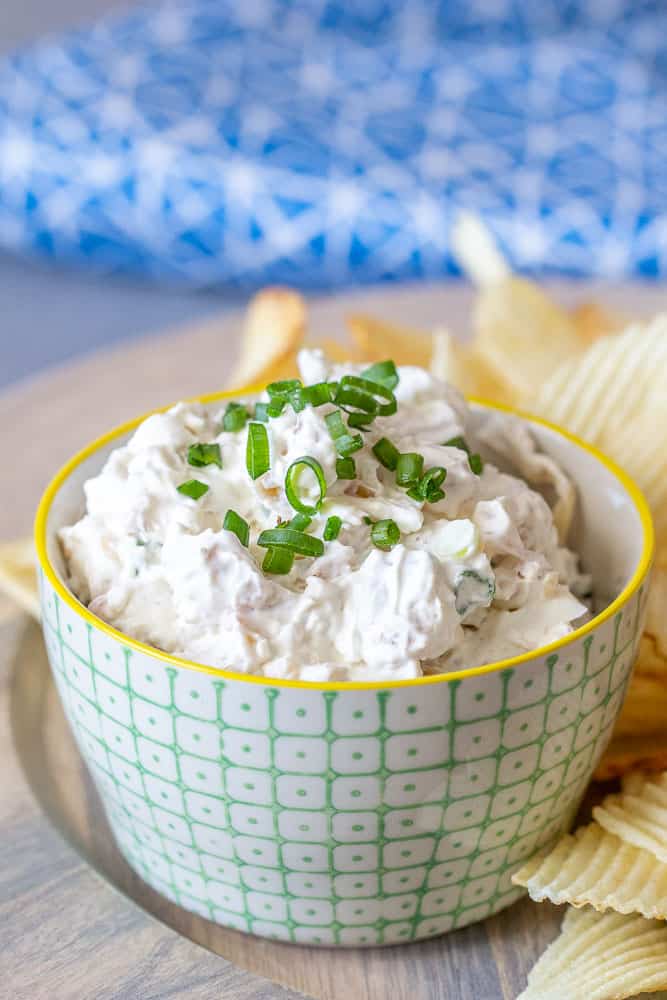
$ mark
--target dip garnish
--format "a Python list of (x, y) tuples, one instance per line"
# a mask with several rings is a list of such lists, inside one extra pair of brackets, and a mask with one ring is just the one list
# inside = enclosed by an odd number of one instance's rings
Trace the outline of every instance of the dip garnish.
[(227, 407), (224, 415), (222, 424), (223, 430), (230, 432), (237, 432), (243, 429), (248, 419), (249, 415), (244, 405), (234, 402), (230, 402)]
[(343, 420), (340, 410), (336, 410), (326, 416), (325, 420), (329, 433), (335, 444), (338, 454), (345, 458), (349, 456), (358, 450), (363, 447), (363, 440), (360, 434), (352, 435), (349, 434)]
[(377, 459), (383, 466), (391, 471), (396, 471), (398, 460), (400, 455), (399, 451), (388, 438), (382, 437), (377, 441), (372, 450)]
[(191, 479), (177, 486), (177, 491), (182, 494), (194, 500), (198, 500), (208, 492), (210, 487), (206, 484), (196, 479)]
[(445, 492), (440, 487), (445, 480), (447, 475), (447, 470), (443, 467), (436, 467), (431, 468), (424, 474), (416, 485), (407, 490), (407, 495), (416, 500), (432, 503), (436, 503), (445, 497)]
[(406, 487), (412, 487), (419, 481), (423, 473), (423, 467), (424, 461), (423, 456), (417, 453), (401, 453), (398, 458), (396, 468), (396, 481), (399, 486)]
[(268, 406), (270, 404), (263, 402), (259, 402), (255, 404), (254, 415), (254, 420), (259, 422), (266, 423), (269, 421)]
[(385, 360), (372, 365), (361, 373), (363, 378), (376, 384), (382, 385), (388, 389), (393, 390), (399, 382), (399, 378), (395, 363), (391, 360)]
[(336, 460), (336, 474), (339, 480), (352, 480), (356, 478), (356, 466), (353, 458), (348, 457), (346, 458), (340, 458)]
[(189, 464), (195, 467), (204, 467), (213, 464), (222, 469), (222, 461), (220, 447), (217, 443), (206, 444), (202, 443), (198, 443), (189, 446), (188, 450), (187, 459)]
[(229, 509), (226, 513), (223, 523), (223, 529), (230, 531), (235, 534), (243, 546), (247, 548), (249, 540), (249, 525), (235, 510)]
[(337, 539), (342, 526), (342, 522), (341, 518), (335, 515), (331, 515), (327, 520), (323, 534), (323, 539), (326, 541), (331, 541)]
[(262, 570), (266, 573), (270, 573), (278, 575), (285, 575), (289, 573), (292, 568), (294, 559), (294, 553), (288, 549), (269, 548), (263, 561), (262, 566)]
[(323, 555), (324, 547), (322, 540), (292, 527), (286, 527), (282, 527), (261, 531), (256, 543), (261, 547), (286, 549), (295, 554), (316, 557)]
[(371, 528), (371, 540), (376, 547), (385, 550), (389, 550), (400, 541), (400, 531), (396, 523), (393, 519), (384, 519), (374, 523)]
[(458, 436), (444, 442), (444, 446), (448, 446), (457, 448), (466, 452), (468, 456), (469, 467), (474, 474), (481, 475), (484, 467), (483, 461), (481, 457), (478, 453), (471, 453), (469, 446), (462, 436)]
[(246, 466), (250, 477), (254, 480), (265, 473), (270, 467), (268, 434), (264, 423), (250, 422), (248, 426), (248, 432), (246, 452)]
[[(326, 495), (327, 487), (325, 476), (321, 465), (317, 460), (309, 456), (304, 456), (294, 461), (289, 467), (285, 477), (285, 492), (290, 505), (302, 514), (313, 515), (317, 514)], [(298, 482), (304, 468), (310, 469), (315, 475), (319, 490), (319, 499), (313, 504), (306, 504), (298, 494)]]

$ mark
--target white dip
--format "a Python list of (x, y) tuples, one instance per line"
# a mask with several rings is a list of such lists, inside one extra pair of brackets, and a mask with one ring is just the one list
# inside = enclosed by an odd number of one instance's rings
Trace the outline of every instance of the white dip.
[[(395, 390), (397, 413), (378, 417), (362, 433), (363, 447), (352, 454), (357, 478), (337, 479), (336, 446), (324, 418), (338, 408), (331, 402), (295, 411), (290, 404), (267, 424), (271, 468), (253, 481), (246, 466), (248, 424), (238, 431), (220, 430), (225, 404), (179, 404), (142, 422), (127, 444), (113, 451), (99, 475), (85, 483), (86, 514), (60, 533), (73, 591), (91, 611), (128, 635), (188, 660), (241, 672), (314, 680), (389, 680), (469, 667), (521, 654), (566, 635), (588, 610), (578, 597), (590, 591), (590, 579), (580, 573), (577, 556), (559, 544), (553, 513), (543, 496), (525, 482), (486, 461), (479, 475), (464, 448), (442, 443), (462, 436), (471, 451), (500, 453), (529, 481), (552, 490), (569, 512), (573, 493), (564, 473), (538, 451), (524, 424), (490, 415), (475, 434), (469, 408), (457, 391), (418, 368), (403, 367)], [(321, 556), (297, 556), (289, 573), (278, 575), (261, 570), (267, 548), (256, 545), (259, 533), (295, 516), (284, 491), (287, 468), (304, 455), (318, 461), (326, 479), (326, 498), (305, 531), (320, 540), (332, 514), (343, 521), (337, 539), (324, 542)], [(445, 467), (444, 498), (430, 502), (411, 499), (371, 449), (384, 436), (401, 452), (423, 455), (423, 468)], [(360, 372), (359, 368), (329, 364), (320, 351), (299, 355), (304, 386)], [(389, 549), (377, 548), (367, 520), (393, 520), (401, 539)], [(190, 445), (217, 442), (222, 463), (195, 467), (187, 461)], [(249, 524), (248, 548), (222, 522), (230, 507)], [(299, 495), (312, 505), (319, 495), (314, 475), (307, 469), (299, 477)], [(198, 500), (182, 494), (176, 487), (194, 478), (209, 488)]]

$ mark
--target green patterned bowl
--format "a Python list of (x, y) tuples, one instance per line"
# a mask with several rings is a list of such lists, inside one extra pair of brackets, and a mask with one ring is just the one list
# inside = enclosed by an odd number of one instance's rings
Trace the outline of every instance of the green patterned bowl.
[(36, 521), (45, 640), (56, 684), (79, 747), (93, 777), (121, 852), (145, 881), (169, 899), (224, 926), (290, 942), (327, 945), (372, 945), (419, 940), (483, 919), (512, 903), (522, 891), (511, 885), (511, 873), (537, 849), (553, 840), (570, 824), (620, 710), (641, 631), (652, 544), (651, 518), (638, 488), (608, 460), (556, 428), (532, 419), (530, 425), (543, 450), (555, 457), (578, 485), (580, 500), (572, 541), (609, 603), (591, 622), (550, 646), (506, 661), (441, 676), (388, 683), (307, 683), (259, 678), (182, 661), (127, 637), (94, 616), (68, 590), (55, 532), (82, 514), (82, 485), (140, 421), (115, 430), (74, 457), (46, 490)]

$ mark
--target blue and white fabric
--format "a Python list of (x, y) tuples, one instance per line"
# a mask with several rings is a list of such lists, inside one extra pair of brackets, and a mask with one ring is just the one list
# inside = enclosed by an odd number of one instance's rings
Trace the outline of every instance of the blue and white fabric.
[(380, 280), (442, 277), (456, 270), (450, 251), (450, 227), (462, 207), (482, 214), (516, 268), (594, 276), (664, 276), (667, 271), (667, 11), (661, 2), (609, 0), (347, 0), (169, 0), (20, 51), (0, 64), (0, 245), (18, 252), (198, 286), (225, 284), (244, 288), (275, 281), (322, 287)]

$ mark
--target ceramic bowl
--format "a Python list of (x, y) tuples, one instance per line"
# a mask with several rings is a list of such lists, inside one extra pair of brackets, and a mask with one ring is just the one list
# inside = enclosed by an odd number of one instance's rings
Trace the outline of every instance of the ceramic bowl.
[(579, 504), (571, 539), (607, 605), (596, 617), (561, 641), (513, 659), (445, 675), (386, 683), (307, 683), (259, 678), (183, 661), (127, 637), (91, 614), (68, 590), (56, 532), (83, 513), (82, 483), (100, 469), (107, 455), (131, 434), (138, 420), (93, 443), (69, 462), (46, 490), (36, 521), (44, 633), (53, 674), (77, 743), (95, 782), (120, 850), (139, 875), (166, 898), (219, 924), (283, 941), (322, 945), (373, 945), (420, 940), (482, 919), (510, 905), (522, 892), (511, 884), (511, 873), (531, 854), (557, 837), (571, 822), (620, 711), (641, 631), (652, 545), (651, 519), (640, 491), (613, 463), (559, 429), (532, 419), (529, 424), (542, 449), (556, 459), (578, 486)]

